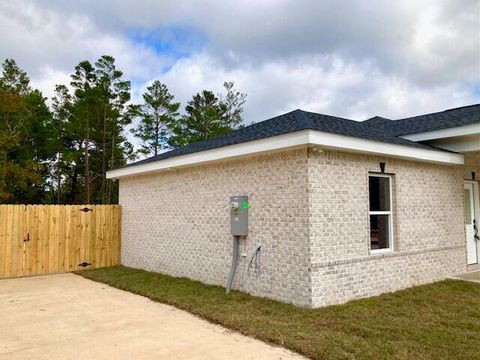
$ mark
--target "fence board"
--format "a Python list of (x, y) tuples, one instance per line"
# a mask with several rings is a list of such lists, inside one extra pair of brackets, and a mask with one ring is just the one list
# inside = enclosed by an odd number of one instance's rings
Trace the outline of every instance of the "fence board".
[[(87, 268), (92, 268), (116, 265), (120, 264), (120, 220), (121, 210), (119, 205), (0, 205), (0, 278), (65, 272), (83, 269), (79, 264), (86, 262), (92, 264)], [(86, 212), (80, 210), (85, 207), (93, 210)]]

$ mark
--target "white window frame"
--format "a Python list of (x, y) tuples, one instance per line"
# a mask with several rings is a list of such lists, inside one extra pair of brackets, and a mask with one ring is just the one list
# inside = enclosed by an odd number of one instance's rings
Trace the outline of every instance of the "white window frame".
[[(381, 177), (389, 179), (389, 211), (370, 211), (370, 190), (368, 185), (368, 207), (369, 213), (368, 217), (369, 225), (368, 232), (370, 254), (375, 254), (388, 252), (392, 252), (394, 249), (393, 226), (393, 215), (392, 192), (392, 175), (379, 173), (368, 173), (368, 184), (371, 177)], [(389, 222), (389, 247), (381, 249), (371, 249), (371, 231), (370, 216), (372, 215), (388, 215), (389, 219), (388, 224)]]

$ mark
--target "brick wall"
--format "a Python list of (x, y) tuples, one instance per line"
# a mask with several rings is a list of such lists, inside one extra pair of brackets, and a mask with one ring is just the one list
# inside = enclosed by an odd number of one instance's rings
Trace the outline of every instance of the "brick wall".
[[(318, 151), (313, 148), (308, 150), (308, 162), (312, 276), (312, 306), (320, 306), (344, 302), (356, 298), (375, 295), (437, 280), (466, 270), (466, 260), (463, 215), (463, 168), (458, 166), (448, 166), (331, 151)], [(369, 254), (369, 229), (368, 172), (380, 172), (379, 162), (386, 162), (385, 172), (392, 174), (393, 204), (393, 222), (394, 252), (389, 254)]]
[[(310, 290), (307, 185), (307, 162), (306, 149), (302, 149), (169, 171), (157, 174), (120, 179), (120, 202), (122, 206), (122, 260), (124, 265), (195, 279), (210, 284), (225, 285), (231, 263), (232, 239), (230, 232), (229, 196), (249, 194), (249, 236), (241, 241), (240, 252), (247, 254), (239, 262), (233, 287), (259, 296), (264, 296), (301, 305), (310, 305), (311, 295)], [(260, 256), (260, 275), (255, 274), (254, 268), (247, 270), (252, 255), (259, 244), (262, 248)]]
[(466, 154), (464, 155), (465, 159), (465, 166), (462, 168), (464, 169), (463, 174), (465, 180), (472, 180), (472, 172), (475, 172), (475, 180), (480, 180), (480, 152), (475, 152), (473, 153)]
[[(195, 279), (206, 283), (224, 286), (231, 265), (232, 239), (229, 230), (229, 196), (247, 194), (250, 198), (250, 233), (246, 240), (241, 240), (240, 253), (247, 255), (240, 258), (233, 287), (246, 292), (304, 306), (323, 306), (439, 280), (466, 270), (466, 260), (463, 215), (463, 178), (477, 170), (480, 179), (480, 168), (439, 165), (380, 157), (307, 148), (167, 171), (156, 174), (120, 179), (120, 202), (123, 206), (122, 239), (122, 260), (125, 265)], [(379, 161), (386, 162), (386, 172), (393, 174), (393, 190), (394, 252), (380, 255), (369, 253), (368, 172), (379, 172)], [(256, 247), (262, 245), (259, 276), (248, 265)]]

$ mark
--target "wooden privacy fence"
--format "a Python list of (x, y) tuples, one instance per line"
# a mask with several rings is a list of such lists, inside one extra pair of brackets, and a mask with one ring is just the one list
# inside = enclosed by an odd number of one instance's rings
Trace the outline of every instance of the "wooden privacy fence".
[(0, 277), (13, 277), (67, 272), (85, 268), (96, 268), (120, 264), (120, 227), (121, 209), (119, 205), (0, 205)]

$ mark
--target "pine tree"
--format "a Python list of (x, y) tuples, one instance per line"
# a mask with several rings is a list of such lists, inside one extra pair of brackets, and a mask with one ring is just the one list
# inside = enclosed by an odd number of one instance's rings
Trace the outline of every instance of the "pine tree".
[(72, 128), (78, 131), (78, 135), (82, 134), (79, 151), (83, 153), (83, 158), (84, 192), (83, 201), (88, 204), (91, 198), (90, 185), (90, 150), (92, 145), (91, 141), (92, 119), (96, 104), (95, 81), (96, 80), (93, 65), (88, 61), (81, 61), (75, 68), (75, 73), (71, 76), (72, 80), (71, 85), (73, 87), (75, 96), (73, 112), (74, 114), (72, 120), (75, 124)]
[(99, 192), (101, 193), (101, 203), (110, 203), (112, 199), (113, 182), (106, 179), (106, 171), (116, 166), (125, 164), (125, 158), (130, 155), (131, 146), (122, 134), (122, 130), (132, 122), (132, 114), (127, 104), (131, 97), (130, 92), (131, 86), (130, 82), (122, 79), (123, 75), (122, 71), (118, 70), (115, 65), (115, 58), (104, 54), (95, 64), (96, 84), (101, 114), (101, 125), (99, 142), (101, 150), (101, 167), (100, 174), (101, 180)]
[(227, 133), (241, 126), (242, 118), (241, 116), (245, 102), (246, 95), (233, 89), (234, 82), (225, 82), (224, 86), (226, 90), (226, 94), (217, 96), (211, 91), (205, 90), (193, 96), (185, 108), (186, 114), (177, 121), (171, 124), (170, 127), (173, 135), (169, 138), (168, 142), (170, 146), (175, 147), (183, 146), (222, 135)]
[(140, 117), (140, 123), (132, 133), (141, 140), (141, 152), (147, 155), (157, 155), (166, 148), (181, 146), (224, 134), (241, 126), (243, 109), (246, 95), (235, 90), (232, 82), (224, 82), (226, 93), (217, 95), (207, 90), (195, 95), (185, 108), (185, 115), (179, 116), (179, 105), (163, 83), (154, 81), (143, 95), (143, 105), (129, 104), (131, 85), (116, 66), (114, 57), (104, 55), (92, 65), (89, 61), (81, 61), (75, 68), (71, 78), (71, 92), (66, 85), (57, 85), (50, 110), (41, 92), (32, 88), (27, 73), (18, 67), (14, 60), (8, 59), (3, 62), (0, 77), (0, 202), (21, 203), (115, 203), (118, 199), (118, 183), (106, 179), (106, 172), (110, 169), (121, 166), (134, 157), (134, 148), (125, 135), (125, 130), (136, 116)]
[(168, 139), (170, 134), (169, 125), (174, 124), (179, 114), (178, 110), (181, 104), (177, 102), (173, 102), (174, 96), (169, 93), (167, 86), (156, 80), (151, 86), (147, 87), (147, 91), (143, 95), (144, 102), (139, 108), (140, 121), (139, 125), (132, 131), (135, 136), (141, 140), (141, 147), (140, 152), (145, 155), (158, 155), (161, 150), (168, 148)]
[(226, 107), (225, 119), (229, 128), (234, 129), (238, 128), (241, 124), (243, 120), (242, 115), (244, 109), (243, 107), (246, 102), (247, 95), (239, 91), (234, 89), (234, 82), (230, 81), (231, 82), (224, 82), (223, 85), (226, 91), (226, 94), (218, 94), (219, 101), (225, 105)]
[(220, 102), (213, 92), (205, 90), (194, 95), (185, 108), (186, 115), (182, 116), (178, 121), (171, 125), (171, 129), (173, 134), (168, 141), (172, 147), (178, 147), (204, 140), (226, 133), (231, 130), (225, 124), (225, 120), (226, 106)]
[(20, 192), (16, 193), (15, 197), (25, 203), (43, 203), (48, 202), (49, 193), (52, 186), (50, 174), (50, 169), (55, 159), (55, 140), (57, 136), (53, 121), (52, 114), (46, 103), (46, 99), (39, 90), (33, 90), (25, 96), (27, 110), (24, 117), (23, 124), (23, 131), (20, 149), (16, 152), (17, 160), (23, 164), (31, 162), (35, 165), (37, 175), (40, 177), (40, 181), (31, 181), (26, 189)]
[(26, 72), (19, 68), (14, 59), (6, 59), (2, 64), (2, 76), (0, 82), (0, 89), (11, 93), (18, 94), (22, 96), (26, 95), (31, 92), (30, 81)]
[(70, 193), (66, 195), (66, 201), (73, 203), (108, 203), (117, 201), (117, 187), (113, 182), (106, 179), (106, 172), (113, 167), (125, 165), (128, 158), (132, 156), (133, 148), (124, 135), (123, 129), (131, 123), (133, 114), (128, 103), (130, 99), (130, 82), (123, 79), (123, 73), (115, 67), (115, 58), (105, 55), (96, 61), (94, 65), (87, 61), (80, 62), (75, 68), (71, 84), (74, 91), (70, 99), (68, 121), (66, 128), (70, 139), (65, 139), (66, 146), (70, 146), (70, 150), (63, 150), (70, 155), (67, 159), (72, 165), (70, 173), (66, 178), (65, 183)]
[(68, 176), (75, 165), (73, 161), (74, 155), (73, 137), (69, 127), (72, 117), (72, 97), (68, 89), (65, 85), (57, 85), (55, 88), (55, 95), (52, 99), (53, 119), (57, 135), (54, 143), (56, 154), (54, 163), (51, 169), (54, 180), (54, 186), (55, 200), (57, 204), (65, 203), (67, 200), (65, 195), (67, 194), (67, 184), (69, 179)]

